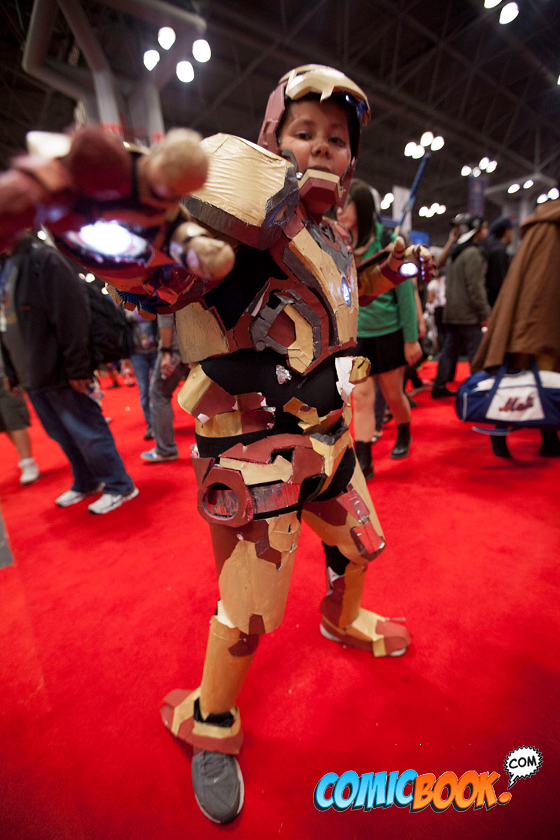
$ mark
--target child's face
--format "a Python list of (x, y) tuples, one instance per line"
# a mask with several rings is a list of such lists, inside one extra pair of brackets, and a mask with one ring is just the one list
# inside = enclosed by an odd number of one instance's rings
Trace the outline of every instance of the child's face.
[(351, 161), (350, 141), (347, 118), (343, 109), (336, 104), (328, 100), (322, 103), (314, 100), (305, 100), (293, 102), (284, 123), (279, 143), (280, 149), (291, 151), (296, 158), (298, 169), (302, 173), (309, 168), (320, 169), (341, 177)]

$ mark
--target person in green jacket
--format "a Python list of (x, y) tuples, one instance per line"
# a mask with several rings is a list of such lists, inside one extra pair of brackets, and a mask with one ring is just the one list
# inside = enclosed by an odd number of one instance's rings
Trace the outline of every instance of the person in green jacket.
[[(410, 406), (403, 389), (405, 366), (415, 364), (421, 357), (422, 353), (418, 338), (418, 324), (413, 281), (409, 279), (394, 289), (378, 296), (373, 302), (359, 309), (357, 353), (368, 358), (371, 364), (370, 378), (354, 388), (354, 432), (356, 453), (366, 479), (374, 476), (371, 451), (371, 441), (375, 431), (375, 420), (373, 408), (375, 393), (374, 377), (377, 376), (383, 394), (397, 425), (397, 440), (389, 456), (394, 459), (405, 458), (409, 453), (411, 440), (410, 425)], [(338, 211), (338, 220), (347, 227), (352, 237), (355, 260), (358, 266), (390, 243), (391, 238), (378, 220), (372, 188), (364, 182), (354, 178), (349, 191), (349, 200), (345, 208)]]

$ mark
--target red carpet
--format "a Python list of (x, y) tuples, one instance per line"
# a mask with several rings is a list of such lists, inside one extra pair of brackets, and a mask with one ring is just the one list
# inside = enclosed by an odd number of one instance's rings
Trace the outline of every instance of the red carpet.
[[(189, 758), (159, 722), (159, 702), (171, 688), (194, 688), (199, 682), (209, 620), (217, 594), (207, 527), (194, 513), (195, 483), (188, 455), (193, 436), (191, 420), (176, 407), (180, 461), (172, 464), (144, 465), (137, 457), (146, 446), (136, 387), (108, 391), (103, 405), (120, 450), (141, 493), (137, 499), (105, 517), (88, 516), (85, 503), (60, 511), (52, 500), (71, 485), (64, 455), (35, 422), (31, 434), (43, 478), (30, 488), (20, 488), (15, 454), (6, 436), (0, 436), (0, 501), (15, 563), (1, 570), (0, 839), (9, 840), (179, 840), (217, 837), (357, 840), (364, 837), (510, 840), (558, 837), (558, 805), (552, 793), (560, 772), (558, 736), (559, 682), (559, 462), (538, 457), (539, 433), (522, 431), (509, 440), (516, 459), (508, 463), (492, 456), (488, 440), (457, 421), (450, 401), (435, 402), (423, 393), (413, 414), (413, 449), (409, 459), (398, 463), (387, 458), (396, 432), (391, 424), (375, 448), (376, 478), (369, 484), (389, 543), (385, 554), (370, 567), (365, 604), (389, 616), (406, 616), (414, 643), (403, 659), (379, 660), (337, 646), (319, 636), (318, 606), (324, 587), (321, 549), (315, 536), (304, 527), (284, 624), (263, 641), (240, 701), (245, 732), (241, 762), (246, 784), (246, 809), (233, 825), (217, 828), (200, 815), (191, 790)], [(496, 794), (507, 790), (503, 761), (511, 750), (524, 745), (541, 749), (544, 765), (534, 776), (517, 781), (508, 804), (480, 810), (411, 813), (407, 808), (318, 812), (311, 801), (316, 783), (326, 773), (415, 770), (419, 773), (499, 772)]]

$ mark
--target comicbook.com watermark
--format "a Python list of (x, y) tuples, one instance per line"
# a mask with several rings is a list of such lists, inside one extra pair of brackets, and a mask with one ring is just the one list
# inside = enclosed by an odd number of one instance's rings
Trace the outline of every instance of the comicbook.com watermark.
[(460, 778), (452, 771), (446, 771), (437, 778), (431, 773), (419, 774), (414, 770), (367, 773), (360, 775), (353, 771), (348, 771), (339, 776), (333, 772), (326, 773), (317, 784), (313, 796), (313, 803), (319, 811), (369, 810), (394, 806), (409, 809), (411, 813), (418, 813), (429, 807), (436, 812), (442, 812), (451, 807), (460, 812), (485, 808), (489, 810), (498, 804), (505, 805), (511, 801), (513, 795), (508, 791), (521, 779), (525, 779), (536, 773), (542, 765), (543, 758), (541, 752), (534, 747), (522, 746), (510, 752), (503, 763), (509, 778), (507, 790), (497, 794), (494, 787), (500, 778), (500, 773), (467, 771)]

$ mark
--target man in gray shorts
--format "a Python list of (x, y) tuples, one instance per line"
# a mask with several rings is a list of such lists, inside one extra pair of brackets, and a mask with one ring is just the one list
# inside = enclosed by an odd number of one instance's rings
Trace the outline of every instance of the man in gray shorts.
[(20, 387), (11, 388), (4, 369), (2, 353), (0, 347), (0, 432), (6, 433), (14, 445), (19, 456), (20, 482), (23, 486), (28, 486), (40, 478), (39, 468), (32, 455), (31, 440), (27, 429), (31, 424), (28, 407)]

